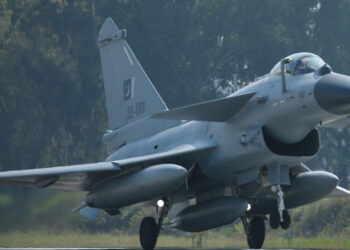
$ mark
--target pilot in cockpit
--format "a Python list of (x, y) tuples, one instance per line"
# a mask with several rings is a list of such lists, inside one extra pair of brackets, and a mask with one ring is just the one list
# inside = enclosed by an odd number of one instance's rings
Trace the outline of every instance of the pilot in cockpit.
[[(314, 72), (318, 72), (319, 70), (327, 65), (328, 69), (326, 73), (327, 73), (331, 70), (329, 66), (318, 56), (310, 53), (302, 52), (303, 53), (299, 53), (288, 56), (289, 62), (284, 65), (285, 73), (287, 75), (300, 75)], [(270, 73), (270, 75), (274, 75), (276, 76), (281, 74), (281, 65), (279, 61), (273, 68)]]
[(314, 72), (321, 68), (325, 63), (320, 57), (316, 56), (307, 56), (300, 58), (297, 62), (294, 71), (294, 75), (305, 74), (309, 73)]

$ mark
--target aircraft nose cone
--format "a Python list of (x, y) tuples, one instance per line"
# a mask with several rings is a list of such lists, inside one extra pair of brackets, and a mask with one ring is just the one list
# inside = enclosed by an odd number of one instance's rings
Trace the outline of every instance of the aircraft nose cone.
[(314, 93), (317, 103), (325, 110), (333, 114), (340, 115), (345, 115), (350, 114), (350, 77), (343, 75), (335, 73), (331, 73), (324, 76), (319, 80), (317, 81), (315, 86)]

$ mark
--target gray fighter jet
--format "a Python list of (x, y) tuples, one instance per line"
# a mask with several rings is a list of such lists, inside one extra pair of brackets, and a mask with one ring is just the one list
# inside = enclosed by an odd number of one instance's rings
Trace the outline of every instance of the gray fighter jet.
[(332, 72), (332, 68), (316, 55), (309, 53), (297, 53), (282, 59), (273, 68), (270, 73), (225, 98), (169, 110), (155, 89), (126, 41), (126, 30), (119, 30), (109, 17), (101, 27), (97, 42), (101, 58), (109, 125), (109, 129), (103, 137), (109, 156), (104, 162), (77, 165), (4, 172), (0, 173), (0, 183), (43, 188), (88, 191), (87, 196), (78, 210), (85, 216), (94, 217), (100, 209), (112, 215), (120, 214), (120, 208), (139, 203), (157, 208), (159, 218), (145, 217), (140, 225), (140, 243), (144, 249), (154, 249), (165, 216), (171, 217), (170, 226), (182, 231), (195, 232), (206, 230), (232, 223), (239, 218), (243, 221), (249, 247), (258, 249), (263, 245), (265, 234), (265, 221), (268, 214), (270, 226), (274, 229), (279, 228), (288, 229), (292, 221), (287, 210), (328, 197), (350, 196), (350, 192), (337, 186), (339, 177), (324, 171), (312, 171), (302, 163), (317, 155), (320, 145), (318, 126), (337, 126), (348, 123), (347, 117), (350, 113), (350, 77)]

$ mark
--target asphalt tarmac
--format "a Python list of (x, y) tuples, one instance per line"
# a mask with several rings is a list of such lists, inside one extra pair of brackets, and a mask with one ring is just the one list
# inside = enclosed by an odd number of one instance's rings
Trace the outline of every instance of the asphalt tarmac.
[[(4, 248), (0, 247), (0, 250), (6, 249), (15, 250), (141, 250), (141, 248), (32, 248), (28, 247), (24, 248)], [(193, 250), (190, 248), (174, 248), (169, 247), (165, 248), (156, 248), (156, 250)], [(233, 248), (218, 248), (214, 249), (204, 248), (195, 248), (196, 250), (200, 249), (207, 250), (233, 250)], [(317, 250), (319, 249), (301, 248), (296, 248), (299, 250)], [(293, 248), (284, 248), (286, 249), (280, 249), (282, 250), (293, 250)], [(239, 248), (235, 248), (235, 250), (245, 250), (240, 248)], [(269, 248), (272, 249), (279, 249), (281, 248)], [(264, 249), (267, 250), (269, 249)]]

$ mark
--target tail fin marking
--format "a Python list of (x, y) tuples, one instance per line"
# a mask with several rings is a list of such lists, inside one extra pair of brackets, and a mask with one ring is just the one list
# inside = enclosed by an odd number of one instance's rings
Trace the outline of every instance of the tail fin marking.
[(144, 116), (153, 114), (168, 109), (156, 90), (126, 41), (126, 30), (119, 30), (111, 18), (107, 18), (100, 29), (98, 40), (98, 45), (100, 52), (102, 70), (103, 76), (109, 125), (109, 129), (113, 130), (121, 127)]

